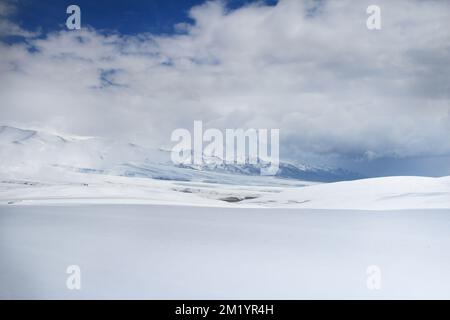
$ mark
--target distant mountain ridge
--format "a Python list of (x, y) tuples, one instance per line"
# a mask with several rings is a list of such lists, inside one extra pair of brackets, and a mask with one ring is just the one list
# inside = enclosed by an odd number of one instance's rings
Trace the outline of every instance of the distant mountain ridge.
[[(25, 171), (34, 169), (41, 170), (46, 167), (56, 167), (86, 173), (100, 173), (127, 176), (143, 177), (166, 180), (180, 180), (184, 181), (195, 180), (219, 181), (223, 179), (231, 181), (233, 176), (260, 176), (263, 164), (230, 164), (214, 161), (205, 156), (205, 162), (201, 165), (174, 165), (170, 159), (170, 150), (145, 148), (131, 143), (120, 143), (110, 140), (101, 138), (64, 135), (35, 130), (22, 129), (9, 126), (0, 126), (0, 153), (1, 159), (0, 172)], [(297, 165), (282, 161), (279, 165), (279, 170), (275, 176), (281, 178), (307, 181), (328, 182), (359, 179), (364, 177), (356, 173), (341, 169), (322, 168), (304, 165)]]
[[(329, 182), (353, 180), (364, 178), (363, 175), (342, 169), (336, 169), (310, 166), (308, 165), (297, 165), (287, 162), (281, 161), (279, 164), (279, 168), (275, 176), (281, 178), (312, 181), (323, 182)], [(187, 164), (179, 165), (177, 166), (187, 168), (198, 170), (247, 175), (261, 175), (261, 171), (264, 166), (266, 166), (263, 162), (254, 164), (229, 164), (225, 162), (219, 162), (207, 161), (201, 165), (191, 165)], [(208, 158), (205, 154), (204, 157)]]

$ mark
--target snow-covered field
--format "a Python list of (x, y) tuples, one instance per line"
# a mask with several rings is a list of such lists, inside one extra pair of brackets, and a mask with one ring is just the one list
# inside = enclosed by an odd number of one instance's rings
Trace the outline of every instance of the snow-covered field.
[[(0, 298), (228, 298), (232, 299), (251, 298), (271, 299), (292, 298), (450, 298), (450, 186), (450, 178), (395, 177), (322, 184), (268, 180), (248, 186), (180, 181), (167, 181), (93, 174), (70, 173), (53, 180), (1, 180), (0, 189)], [(82, 289), (74, 292), (66, 288), (66, 268), (70, 265), (80, 265), (82, 273)], [(369, 290), (366, 285), (367, 277), (366, 270), (372, 264), (381, 269), (381, 290)]]
[(162, 204), (218, 207), (285, 208), (346, 209), (369, 210), (417, 209), (450, 209), (450, 177), (435, 178), (425, 177), (389, 177), (321, 184), (303, 181), (287, 180), (268, 177), (242, 177), (236, 176), (235, 180), (244, 184), (226, 184), (191, 181), (170, 181), (96, 174), (68, 173), (62, 172), (60, 178), (38, 180), (22, 179), (0, 179), (0, 204), (9, 205), (72, 203)]
[[(100, 139), (57, 135), (3, 127), (0, 138), (0, 298), (227, 298), (231, 299), (350, 298), (450, 298), (450, 177), (388, 177), (328, 183), (254, 175), (256, 168), (236, 167), (181, 168), (151, 157), (165, 155), (159, 151), (152, 155), (145, 149), (128, 144), (111, 147)], [(78, 291), (66, 289), (67, 267), (71, 265), (80, 265), (82, 289)], [(366, 284), (368, 266), (377, 266), (381, 271), (381, 290), (369, 290)], [(285, 165), (297, 175), (321, 178), (328, 175), (327, 170)]]
[[(201, 298), (205, 299), (224, 298), (234, 299), (331, 298), (450, 298), (450, 210), (367, 211), (339, 210), (222, 208), (157, 205), (65, 205), (1, 206), (0, 215), (0, 298)], [(81, 269), (81, 290), (67, 290), (66, 285), (66, 268), (70, 265), (79, 265)], [(366, 270), (369, 265), (377, 265), (381, 271), (381, 290), (369, 290), (366, 285), (367, 277)]]

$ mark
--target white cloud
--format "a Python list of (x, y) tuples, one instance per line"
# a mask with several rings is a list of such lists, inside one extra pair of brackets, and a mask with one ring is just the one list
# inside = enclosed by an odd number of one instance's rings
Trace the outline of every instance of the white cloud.
[(220, 128), (233, 127), (280, 128), (282, 154), (292, 156), (311, 154), (327, 157), (337, 155), (372, 159), (385, 156), (450, 155), (450, 5), (448, 1), (376, 0), (382, 11), (382, 31), (371, 31), (366, 28), (366, 7), (374, 1), (325, 1), (321, 2), (285, 0), (274, 6), (257, 4), (230, 11), (220, 2), (209, 2), (192, 9), (190, 14), (195, 24), (178, 26), (183, 33), (169, 36), (102, 34), (88, 27), (79, 31), (61, 30), (42, 39), (27, 40), (39, 51), (30, 51), (26, 44), (0, 45), (0, 118), (6, 122), (50, 127), (78, 134), (104, 135), (128, 139), (144, 144), (169, 144), (171, 131), (178, 127), (191, 127), (194, 120), (202, 120), (207, 125)]
[(27, 31), (22, 28), (18, 25), (10, 21), (10, 17), (15, 14), (16, 8), (14, 2), (8, 1), (0, 1), (0, 38), (6, 36), (14, 36), (33, 37), (37, 35), (37, 32), (33, 32)]

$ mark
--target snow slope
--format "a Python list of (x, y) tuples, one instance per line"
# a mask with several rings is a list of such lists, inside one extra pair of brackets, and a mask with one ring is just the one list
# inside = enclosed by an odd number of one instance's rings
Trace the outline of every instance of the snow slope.
[(427, 177), (396, 176), (392, 177), (375, 178), (315, 185), (302, 188), (287, 188), (277, 195), (268, 194), (261, 198), (247, 201), (247, 203), (279, 206), (281, 204), (286, 206), (306, 208), (339, 209), (382, 210), (407, 209), (450, 208), (450, 177), (433, 178)]

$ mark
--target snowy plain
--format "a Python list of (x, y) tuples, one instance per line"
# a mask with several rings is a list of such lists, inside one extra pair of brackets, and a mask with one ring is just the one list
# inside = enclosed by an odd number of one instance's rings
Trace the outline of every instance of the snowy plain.
[[(158, 160), (148, 161), (148, 152), (133, 145), (119, 145), (117, 149), (106, 146), (102, 140), (85, 137), (71, 137), (3, 127), (0, 137), (0, 298), (65, 299), (103, 298), (246, 299), (355, 298), (359, 299), (398, 298), (450, 298), (450, 177), (387, 177), (327, 183), (232, 173), (228, 172), (175, 167)], [(77, 264), (81, 269), (81, 290), (68, 290), (66, 268)], [(370, 290), (367, 285), (369, 266), (377, 266), (381, 271), (381, 286), (379, 290)], [(131, 155), (131, 159), (116, 161), (124, 154)]]
[[(254, 299), (347, 298), (365, 299), (392, 298), (450, 298), (450, 233), (449, 178), (396, 177), (304, 186), (239, 186), (180, 181), (161, 181), (137, 178), (74, 174), (70, 182), (2, 181), (0, 192), (0, 298), (63, 299), (108, 298), (199, 299)], [(66, 286), (66, 267), (77, 264), (81, 268), (82, 290), (69, 290)], [(381, 290), (369, 290), (366, 283), (368, 278), (367, 269), (371, 264), (381, 269)]]
[[(61, 205), (3, 206), (0, 215), (0, 298), (63, 299), (105, 298), (170, 299), (267, 299), (354, 298), (358, 299), (401, 298), (450, 298), (450, 215), (448, 210), (368, 211), (341, 210), (221, 208), (157, 205)], [(81, 269), (81, 290), (68, 290), (66, 286), (66, 267), (77, 264)], [(368, 290), (366, 269), (373, 264), (381, 269), (381, 286), (379, 290)]]
[(59, 178), (45, 179), (0, 179), (0, 204), (11, 205), (74, 203), (161, 204), (220, 207), (336, 209), (369, 210), (436, 209), (450, 209), (450, 177), (433, 178), (429, 177), (387, 177), (328, 183), (319, 183), (279, 179), (270, 177), (234, 177), (235, 184), (192, 181), (162, 180), (105, 175), (61, 172)]

